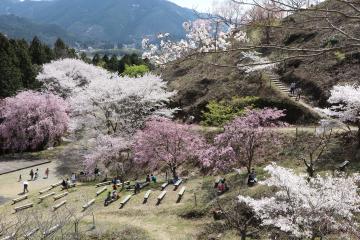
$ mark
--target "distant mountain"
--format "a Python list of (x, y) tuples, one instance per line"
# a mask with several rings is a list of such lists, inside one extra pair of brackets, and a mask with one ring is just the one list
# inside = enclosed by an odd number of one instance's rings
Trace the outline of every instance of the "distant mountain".
[(21, 0), (0, 0), (0, 14), (13, 14), (30, 19), (39, 23), (56, 24), (75, 35), (80, 39), (99, 40), (127, 43), (139, 42), (142, 37), (162, 32), (169, 32), (175, 37), (180, 37), (185, 36), (181, 25), (184, 21), (196, 19), (194, 13), (189, 9), (180, 7), (166, 0), (61, 0), (43, 1)]
[(31, 41), (35, 35), (39, 37), (42, 41), (48, 44), (53, 44), (56, 40), (59, 37), (68, 43), (72, 44), (76, 41), (75, 37), (70, 34), (62, 28), (57, 25), (53, 24), (38, 24), (31, 21), (27, 19), (13, 15), (0, 15), (0, 33), (6, 34), (9, 38), (24, 39), (28, 41)]

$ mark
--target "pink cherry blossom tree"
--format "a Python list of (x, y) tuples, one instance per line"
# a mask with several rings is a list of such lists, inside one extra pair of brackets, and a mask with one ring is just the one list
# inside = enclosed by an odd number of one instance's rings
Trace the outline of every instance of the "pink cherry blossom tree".
[(168, 168), (172, 172), (174, 179), (177, 175), (177, 168), (187, 161), (196, 158), (200, 154), (203, 143), (203, 139), (196, 133), (191, 130), (189, 125), (185, 125), (174, 122), (169, 119), (161, 117), (152, 117), (147, 121), (143, 130), (137, 132), (134, 138), (133, 150), (135, 163), (147, 166), (154, 170), (160, 169), (164, 167)]
[(265, 170), (272, 176), (260, 184), (272, 187), (276, 187), (277, 191), (273, 197), (268, 197), (259, 199), (255, 199), (245, 196), (239, 196), (239, 201), (245, 203), (253, 209), (257, 217), (261, 218), (263, 226), (269, 226), (277, 228), (284, 232), (291, 234), (300, 239), (308, 239), (323, 238), (330, 234), (335, 234), (336, 237), (346, 239), (354, 239), (348, 234), (358, 233), (358, 230), (354, 228), (355, 219), (360, 210), (360, 201), (357, 184), (359, 179), (358, 175), (344, 177), (320, 176), (308, 180), (307, 175), (296, 175), (293, 170), (289, 170), (274, 164), (266, 167)]
[(259, 110), (248, 110), (245, 115), (237, 118), (227, 125), (226, 124), (224, 132), (216, 136), (213, 145), (204, 150), (201, 157), (201, 161), (204, 166), (208, 168), (223, 171), (229, 170), (233, 167), (246, 166), (248, 172), (250, 173), (254, 161), (258, 155), (262, 155), (269, 147), (274, 145), (278, 140), (278, 134), (273, 129), (280, 126), (284, 126), (286, 124), (278, 120), (282, 117), (285, 116), (284, 111), (270, 108)]
[(4, 151), (33, 151), (43, 149), (48, 146), (53, 146), (63, 135), (67, 131), (68, 127), (69, 118), (67, 113), (68, 109), (66, 102), (59, 97), (52, 94), (29, 91), (19, 93), (15, 96), (4, 99), (0, 107), (0, 149)]
[(100, 135), (96, 140), (95, 144), (95, 148), (90, 153), (85, 156), (84, 164), (85, 170), (91, 173), (97, 166), (103, 172), (112, 174), (116, 174), (116, 176), (123, 176), (129, 164), (130, 156), (130, 145), (127, 141), (120, 137), (113, 137), (106, 135)]

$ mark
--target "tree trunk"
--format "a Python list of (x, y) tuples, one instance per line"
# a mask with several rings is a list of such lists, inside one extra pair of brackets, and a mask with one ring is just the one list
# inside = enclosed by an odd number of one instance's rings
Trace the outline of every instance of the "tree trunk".
[(360, 149), (360, 120), (357, 124), (358, 128), (357, 137), (358, 145), (358, 149)]
[(171, 170), (173, 177), (174, 180), (177, 176), (176, 169), (176, 167), (172, 167)]

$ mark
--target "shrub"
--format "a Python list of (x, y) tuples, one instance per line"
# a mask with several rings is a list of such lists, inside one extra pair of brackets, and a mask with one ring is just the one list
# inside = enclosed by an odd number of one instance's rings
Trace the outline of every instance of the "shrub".
[(25, 91), (20, 93), (14, 97), (6, 98), (0, 105), (0, 149), (5, 152), (12, 151), (31, 151), (44, 149), (47, 146), (54, 145), (67, 130), (69, 120), (67, 112), (67, 105), (63, 99), (52, 94), (29, 91)]
[(219, 101), (210, 101), (206, 107), (207, 111), (203, 112), (203, 119), (204, 119), (202, 123), (205, 125), (216, 126), (222, 126), (228, 122), (234, 119), (234, 118), (243, 114), (245, 108), (250, 108), (254, 107), (259, 98), (255, 97), (234, 97), (229, 101), (224, 100), (217, 102)]
[(145, 75), (146, 73), (150, 71), (149, 67), (145, 65), (133, 65), (131, 66), (127, 65), (125, 66), (125, 70), (122, 74), (123, 76), (127, 76), (135, 78), (136, 77), (141, 77)]

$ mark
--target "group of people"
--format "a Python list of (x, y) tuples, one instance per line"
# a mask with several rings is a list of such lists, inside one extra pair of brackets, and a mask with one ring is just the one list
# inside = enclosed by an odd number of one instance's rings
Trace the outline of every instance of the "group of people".
[(157, 177), (155, 175), (151, 174), (152, 175), (147, 175), (146, 178), (146, 182), (151, 182), (156, 183), (157, 181)]
[(298, 87), (296, 82), (292, 82), (290, 86), (290, 95), (295, 96), (296, 96), (296, 100), (299, 101), (301, 99), (302, 89), (299, 87)]
[[(36, 169), (35, 171), (32, 169), (31, 169), (29, 174), (30, 178), (30, 180), (24, 180), (23, 185), (23, 194), (28, 193), (29, 191), (29, 181), (34, 181), (38, 179), (39, 177), (39, 169)], [(47, 179), (49, 176), (49, 168), (46, 168), (45, 173), (44, 179)], [(22, 180), (22, 176), (20, 173), (19, 177), (18, 182), (21, 182)]]
[(117, 183), (113, 183), (112, 187), (112, 191), (109, 191), (106, 198), (104, 202), (104, 206), (108, 206), (111, 202), (115, 201), (120, 198), (118, 190)]

